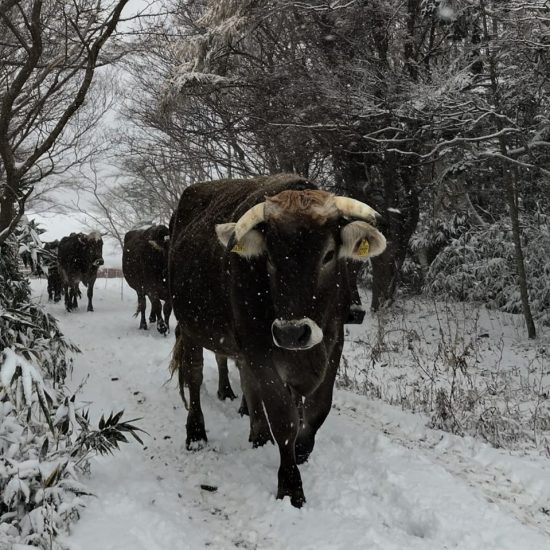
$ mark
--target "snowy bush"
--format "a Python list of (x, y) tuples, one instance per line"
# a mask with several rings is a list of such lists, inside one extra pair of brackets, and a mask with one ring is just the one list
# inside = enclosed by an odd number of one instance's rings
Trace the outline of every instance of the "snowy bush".
[(139, 441), (136, 427), (129, 422), (121, 422), (122, 412), (101, 420), (98, 429), (92, 428), (87, 413), (78, 406), (74, 395), (68, 395), (63, 383), (71, 363), (70, 355), (78, 350), (66, 340), (60, 332), (55, 319), (30, 300), (30, 283), (18, 272), (18, 253), (22, 248), (32, 254), (34, 243), (28, 240), (23, 244), (17, 238), (26, 239), (32, 233), (22, 230), (0, 247), (0, 548), (13, 548), (15, 544), (44, 548), (58, 548), (55, 536), (77, 517), (84, 503), (81, 496), (90, 494), (78, 478), (88, 467), (88, 458), (93, 454), (111, 452), (127, 440), (124, 434), (130, 434)]
[(392, 307), (376, 313), (366, 327), (366, 336), (354, 328), (350, 329), (337, 381), (337, 385), (410, 410), (428, 414), (430, 426), (456, 434), (478, 437), (494, 446), (512, 449), (533, 450), (550, 456), (550, 381), (547, 346), (543, 343), (516, 341), (508, 315), (469, 305), (445, 304), (415, 298), (403, 300)]
[[(501, 220), (487, 226), (470, 228), (456, 238), (452, 239), (448, 246), (442, 250), (431, 264), (426, 276), (425, 289), (430, 295), (439, 298), (471, 302), (481, 302), (489, 307), (512, 313), (521, 313), (522, 307), (515, 266), (515, 255), (511, 232), (508, 222)], [(542, 213), (530, 218), (522, 230), (522, 239), (526, 261), (527, 280), (533, 314), (542, 324), (550, 325), (550, 218)]]
[(419, 295), (422, 291), (426, 275), (429, 269), (430, 265), (439, 253), (443, 249), (451, 242), (463, 234), (471, 224), (466, 213), (455, 212), (445, 217), (433, 217), (429, 211), (423, 211), (420, 215), (417, 229), (409, 242), (409, 252), (403, 265), (401, 275), (402, 285), (405, 290)]

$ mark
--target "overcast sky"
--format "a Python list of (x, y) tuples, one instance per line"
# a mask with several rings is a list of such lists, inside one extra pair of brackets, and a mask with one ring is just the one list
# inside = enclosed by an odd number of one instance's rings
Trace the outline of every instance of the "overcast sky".
[[(31, 219), (37, 220), (47, 232), (41, 234), (42, 241), (49, 241), (61, 238), (68, 235), (72, 232), (82, 232), (89, 233), (93, 224), (85, 225), (85, 215), (78, 212), (63, 214), (38, 213), (30, 208), (27, 215)], [(121, 250), (117, 242), (109, 238), (104, 238), (103, 255), (106, 267), (121, 267)], [(162, 4), (157, 1), (145, 0), (131, 0), (126, 7), (122, 16), (128, 18), (145, 9), (154, 10), (156, 5)], [(119, 106), (115, 100), (113, 108), (106, 112), (101, 123), (115, 128), (119, 123), (117, 116), (117, 110)], [(59, 202), (67, 206), (76, 201), (77, 194), (65, 188)], [(122, 28), (128, 27), (130, 23), (122, 22)], [(112, 170), (112, 166), (105, 167), (108, 172)]]

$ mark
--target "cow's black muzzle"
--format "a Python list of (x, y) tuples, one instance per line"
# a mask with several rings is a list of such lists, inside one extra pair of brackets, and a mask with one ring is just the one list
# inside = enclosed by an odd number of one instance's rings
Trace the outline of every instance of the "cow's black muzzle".
[(97, 267), (105, 264), (103, 258), (97, 258), (93, 263), (93, 265)]

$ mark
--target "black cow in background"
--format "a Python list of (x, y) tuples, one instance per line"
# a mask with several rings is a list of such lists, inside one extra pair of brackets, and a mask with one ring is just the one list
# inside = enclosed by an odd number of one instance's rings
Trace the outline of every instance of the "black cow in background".
[(94, 311), (92, 302), (93, 294), (93, 288), (97, 275), (98, 267), (104, 264), (102, 253), (103, 241), (100, 233), (94, 231), (87, 235), (83, 233), (72, 233), (68, 236), (61, 239), (58, 250), (58, 266), (64, 289), (66, 310), (70, 312), (78, 307), (77, 297), (79, 296), (79, 283), (82, 282), (87, 288), (88, 305), (87, 310)]
[(62, 281), (58, 266), (58, 254), (59, 240), (55, 240), (50, 242), (44, 242), (43, 248), (45, 252), (43, 262), (43, 264), (47, 272), (47, 284), (48, 300), (56, 303), (60, 301), (62, 292)]
[[(124, 276), (129, 285), (136, 291), (138, 298), (138, 308), (136, 314), (141, 314), (139, 329), (147, 330), (146, 313), (146, 295), (150, 299), (152, 308), (148, 321), (157, 323), (157, 330), (162, 334), (166, 334), (169, 330), (169, 320), (172, 309), (168, 291), (167, 270), (169, 239), (169, 229), (163, 225), (157, 225), (141, 230), (131, 230), (125, 234), (122, 263)], [(164, 307), (160, 302), (164, 300)]]

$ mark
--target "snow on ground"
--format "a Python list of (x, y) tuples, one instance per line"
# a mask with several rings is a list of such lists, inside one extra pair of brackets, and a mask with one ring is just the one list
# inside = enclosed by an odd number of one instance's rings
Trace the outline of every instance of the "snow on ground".
[[(113, 456), (94, 459), (88, 485), (96, 494), (64, 542), (73, 550), (178, 550), (207, 548), (282, 549), (389, 549), (540, 550), (550, 546), (550, 466), (545, 458), (512, 456), (470, 438), (462, 438), (426, 428), (427, 418), (347, 391), (336, 391), (334, 408), (319, 433), (315, 450), (309, 462), (301, 467), (307, 504), (299, 511), (288, 502), (275, 500), (278, 453), (273, 445), (251, 450), (248, 440), (248, 419), (238, 416), (238, 402), (221, 402), (216, 398), (217, 372), (213, 356), (206, 352), (203, 408), (209, 440), (208, 448), (194, 453), (185, 451), (185, 412), (174, 381), (168, 381), (168, 366), (173, 337), (162, 338), (154, 329), (139, 332), (135, 311), (135, 294), (118, 280), (97, 280), (94, 301), (95, 313), (86, 313), (83, 301), (78, 313), (66, 314), (61, 304), (50, 304), (47, 309), (59, 319), (62, 329), (80, 348), (71, 382), (75, 388), (87, 377), (81, 396), (96, 418), (109, 411), (124, 409), (126, 418), (142, 417), (139, 424), (148, 434), (143, 447), (133, 441)], [(35, 294), (45, 301), (45, 281), (35, 281)], [(232, 384), (240, 395), (237, 373), (232, 369)], [(200, 486), (216, 487), (214, 492)]]

